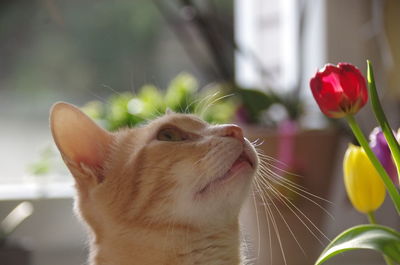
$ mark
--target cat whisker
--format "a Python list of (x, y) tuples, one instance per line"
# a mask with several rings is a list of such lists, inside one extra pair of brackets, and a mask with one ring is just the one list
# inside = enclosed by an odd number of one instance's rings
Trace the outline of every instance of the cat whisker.
[[(291, 175), (295, 177), (302, 178), (303, 178), (303, 176), (299, 174), (294, 173), (284, 169), (285, 168), (289, 168), (289, 166), (285, 165), (284, 168), (279, 167), (271, 163), (265, 162), (264, 161), (263, 165), (273, 172), (272, 170), (272, 169), (276, 169), (276, 171), (280, 172), (287, 175)], [(274, 172), (277, 176), (281, 176), (275, 172)], [(296, 185), (301, 186), (301, 185), (295, 183)]]
[[(292, 229), (286, 220), (282, 213), (279, 209), (274, 202), (274, 201), (269, 194), (270, 193), (266, 193), (267, 197), (271, 200), (271, 202), (274, 207), (285, 224), (289, 232), (304, 255), (306, 254), (304, 250), (294, 233)], [(279, 195), (278, 197), (276, 192), (274, 192), (274, 188), (271, 186), (270, 186), (272, 193), (273, 196), (279, 200), (283, 200), (282, 199)], [(284, 203), (286, 207), (287, 206), (290, 209), (286, 203)], [(266, 184), (269, 186), (267, 182)], [(294, 213), (296, 212), (291, 211)], [(280, 201), (283, 202), (285, 201)]]
[[(264, 183), (269, 186), (272, 193), (276, 199), (277, 199), (287, 207), (315, 238), (316, 238), (321, 245), (323, 245), (323, 243), (313, 230), (305, 223), (301, 217), (302, 216), (308, 221), (315, 230), (327, 240), (329, 241), (329, 238), (311, 221), (294, 203), (277, 189), (272, 185), (268, 183)], [(299, 212), (301, 215), (300, 217), (298, 214)]]
[[(264, 166), (264, 167), (272, 172), (273, 172), (272, 169), (276, 169), (275, 170), (284, 174), (290, 175), (301, 178), (304, 177), (300, 175), (295, 173), (289, 172), (288, 170), (284, 170), (290, 167), (286, 164), (282, 162), (279, 162), (282, 166), (282, 167), (277, 166), (275, 165), (279, 163), (276, 161), (273, 161), (271, 162), (268, 160), (262, 157), (260, 159), (260, 164)], [(302, 186), (298, 184), (297, 184), (295, 185)], [(273, 173), (277, 174), (276, 172)]]
[(102, 84), (101, 86), (108, 89), (112, 92), (120, 96), (124, 96), (123, 94), (114, 89), (110, 86), (105, 84)]
[[(312, 197), (330, 204), (334, 204), (332, 202), (328, 200), (314, 194), (304, 189), (302, 185), (295, 183), (295, 182), (283, 177), (270, 169), (271, 167), (274, 168), (280, 169), (281, 172), (285, 174), (297, 177), (302, 177), (301, 175), (297, 175), (287, 171), (281, 169), (277, 167), (275, 167), (261, 158), (260, 161), (260, 171), (263, 171), (267, 177), (272, 177), (278, 181), (282, 181), (283, 182), (289, 186)], [(260, 175), (261, 178), (264, 175)]]
[(152, 114), (153, 113), (154, 113), (150, 119), (153, 119), (160, 116), (164, 115), (166, 113), (163, 113), (159, 110), (154, 107), (153, 108)]
[[(274, 158), (267, 155), (263, 154), (261, 150), (257, 150), (259, 161), (259, 166), (258, 173), (255, 179), (255, 193), (262, 200), (267, 219), (267, 225), (269, 230), (269, 220), (276, 234), (285, 265), (287, 262), (283, 248), (283, 242), (279, 235), (279, 229), (277, 225), (276, 218), (273, 214), (272, 208), (283, 221), (286, 227), (301, 251), (306, 255), (304, 250), (296, 236), (294, 231), (285, 219), (285, 217), (276, 203), (275, 200), (279, 202), (284, 207), (289, 209), (291, 214), (302, 224), (319, 243), (323, 245), (325, 240), (329, 240), (322, 230), (318, 228), (315, 224), (299, 207), (295, 205), (291, 199), (284, 195), (278, 187), (281, 187), (302, 198), (308, 201), (320, 209), (331, 218), (334, 218), (332, 214), (317, 201), (333, 204), (331, 202), (306, 190), (303, 186), (295, 182), (284, 177), (280, 174), (276, 173), (273, 169), (279, 172), (293, 176), (302, 177), (302, 176), (291, 173), (285, 170), (288, 166)], [(258, 140), (252, 142), (253, 146), (258, 144)], [(276, 165), (283, 165), (282, 168)], [(269, 203), (266, 202), (267, 199)]]
[(255, 145), (259, 140), (260, 142), (260, 138), (257, 138), (257, 139), (249, 143), (251, 143), (254, 147), (254, 143)]
[[(283, 242), (280, 235), (279, 228), (276, 222), (275, 216), (274, 216), (269, 204), (266, 203), (264, 196), (260, 196), (261, 199), (264, 203), (264, 208), (266, 213), (267, 219), (269, 218), (274, 229), (278, 242), (281, 252), (283, 259), (285, 265), (287, 265), (286, 255), (283, 246)], [(276, 206), (271, 199), (267, 191), (266, 193), (264, 193), (272, 204), (276, 207)], [(271, 256), (272, 254), (272, 247), (270, 243), (271, 251)], [(261, 190), (262, 190), (261, 186), (259, 186)]]
[(290, 183), (285, 182), (284, 179), (275, 179), (272, 175), (271, 181), (272, 181), (276, 184), (281, 186), (290, 191), (298, 195), (312, 203), (322, 210), (333, 220), (335, 219), (333, 215), (324, 207), (320, 204), (314, 200), (309, 197), (312, 197), (330, 204), (334, 204), (331, 202), (321, 197), (299, 188)]
[[(199, 116), (201, 117), (203, 117), (199, 114), (203, 112), (202, 109), (203, 108), (208, 104), (207, 101), (212, 98), (219, 94), (221, 92), (217, 91), (216, 93), (208, 95), (201, 99), (198, 103), (194, 110), (194, 113)], [(207, 103), (204, 103), (205, 102)]]
[(225, 95), (217, 98), (213, 100), (213, 101), (206, 105), (206, 106), (202, 111), (200, 115), (200, 117), (204, 117), (204, 116), (208, 109), (212, 106), (217, 102), (225, 98), (227, 98), (232, 96), (235, 94), (227, 94), (229, 95)]
[[(270, 220), (269, 216), (267, 213), (267, 206), (269, 209), (269, 205), (266, 205), (266, 202), (263, 196), (262, 197), (263, 192), (259, 185), (257, 181), (255, 181), (256, 186), (256, 190), (257, 190), (261, 199), (263, 203), (262, 205), (264, 209), (265, 218), (267, 222), (268, 239), (269, 245), (270, 260), (270, 264), (272, 264), (273, 259), (272, 242), (272, 236)], [(256, 202), (256, 199), (255, 197), (253, 198), (254, 200), (255, 207), (257, 210), (258, 206)], [(261, 236), (259, 234), (259, 250), (261, 246), (260, 244), (261, 240)]]
[(273, 157), (263, 153), (264, 151), (262, 149), (258, 148), (256, 148), (257, 155), (265, 161), (271, 161), (274, 163), (270, 165), (272, 165), (276, 164), (281, 165), (285, 168), (289, 167), (288, 166), (287, 164)]
[(98, 95), (91, 91), (90, 90), (89, 94), (94, 97), (98, 100), (102, 102), (103, 103), (107, 102), (107, 99)]
[(317, 198), (320, 200), (325, 201), (330, 203), (329, 201), (323, 198), (313, 194), (308, 191), (302, 185), (295, 182), (282, 176), (283, 175), (301, 178), (303, 178), (289, 172), (283, 173), (282, 175), (277, 173), (270, 169), (268, 165), (261, 163), (260, 166), (262, 172), (267, 176), (273, 178), (277, 181), (280, 181), (292, 187), (301, 192), (307, 193), (309, 195)]
[(257, 147), (258, 147), (264, 144), (264, 140), (262, 140), (259, 138), (258, 138), (252, 142), (249, 143), (254, 147), (254, 149), (258, 150), (257, 149)]
[[(186, 105), (186, 107), (184, 111), (185, 114), (189, 114), (190, 108), (191, 107), (198, 102), (199, 102), (199, 99), (195, 99), (197, 100), (192, 100), (192, 102)], [(187, 103), (187, 98), (186, 101)]]
[[(254, 205), (256, 217), (257, 228), (258, 242), (257, 247), (258, 245), (257, 253), (257, 257), (261, 256), (260, 255), (261, 247), (260, 248), (261, 242), (260, 227), (260, 223), (258, 210), (255, 196), (254, 191), (253, 189), (252, 192), (252, 197)], [(268, 223), (268, 227), (269, 229), (269, 225)]]
[[(297, 209), (299, 213), (311, 223), (314, 228), (320, 232), (323, 237), (329, 240), (324, 234), (323, 232), (319, 230), (317, 226), (299, 209), (294, 205), (290, 199), (285, 196), (276, 188), (273, 185), (265, 183), (265, 185), (268, 185), (270, 190), (273, 193), (277, 193), (293, 206), (293, 207)], [(303, 197), (307, 200), (314, 204), (321, 209), (330, 216), (332, 215), (327, 211), (327, 210), (317, 203), (315, 201), (311, 200), (305, 196), (302, 196), (301, 194), (299, 195)], [(298, 194), (297, 192), (290, 190), (296, 194)], [(281, 187), (283, 187), (287, 189), (287, 187), (283, 186)], [(285, 204), (289, 209), (289, 206)], [(301, 219), (299, 218), (298, 218), (299, 220)]]
[(301, 186), (289, 180), (288, 180), (267, 168), (260, 166), (260, 168), (259, 172), (261, 172), (260, 176), (258, 177), (267, 179), (275, 183), (275, 184), (279, 185), (301, 197), (309, 201), (324, 211), (330, 218), (334, 219), (333, 215), (316, 201), (310, 198), (311, 197), (315, 198), (324, 202), (332, 204), (332, 202), (305, 190), (305, 189), (300, 188)]

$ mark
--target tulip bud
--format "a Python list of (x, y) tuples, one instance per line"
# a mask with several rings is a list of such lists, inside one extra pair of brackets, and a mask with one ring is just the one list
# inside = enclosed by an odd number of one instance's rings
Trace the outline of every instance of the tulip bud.
[(394, 183), (394, 184), (398, 186), (399, 185), (396, 166), (392, 157), (391, 151), (389, 147), (385, 137), (382, 131), (379, 127), (376, 127), (371, 133), (369, 137), (370, 141), (370, 146), (372, 150), (375, 154), (386, 171)]
[(355, 146), (350, 144), (345, 154), (343, 165), (344, 171), (344, 182), (348, 196), (354, 207), (360, 212), (367, 214), (372, 212), (379, 208), (385, 199), (385, 187), (379, 175), (362, 147)]
[(365, 104), (368, 99), (368, 93), (365, 79), (359, 70), (354, 66), (348, 63), (339, 63), (337, 66), (329, 64), (325, 65), (324, 68), (317, 72), (314, 77), (310, 81), (310, 86), (314, 97), (322, 112), (327, 116), (333, 118), (340, 118), (357, 113)]

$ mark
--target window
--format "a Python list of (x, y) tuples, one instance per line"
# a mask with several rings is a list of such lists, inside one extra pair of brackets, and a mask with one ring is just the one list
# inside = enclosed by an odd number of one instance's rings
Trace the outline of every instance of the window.
[[(151, 83), (161, 88), (165, 88), (170, 80), (183, 71), (191, 73), (205, 83), (209, 80), (199, 73), (170, 27), (155, 1), (139, 0), (135, 1), (127, 0), (114, 1), (102, 0), (82, 0), (60, 1), (56, 0), (36, 1), (8, 0), (0, 3), (0, 66), (0, 185), (25, 182), (29, 184), (56, 181), (72, 181), (59, 158), (57, 150), (51, 150), (52, 143), (48, 122), (48, 113), (51, 105), (57, 101), (67, 101), (80, 106), (88, 101), (95, 99), (105, 102), (109, 96), (126, 91), (133, 92), (144, 84)], [(231, 17), (230, 1), (220, 1), (218, 5), (218, 15)], [(39, 171), (49, 165), (57, 167), (48, 174), (34, 176), (33, 171)], [(57, 161), (53, 161), (53, 157), (57, 157)]]
[(238, 81), (248, 87), (256, 87), (261, 88), (266, 85), (274, 87), (281, 90), (290, 90), (297, 85), (299, 68), (299, 42), (298, 38), (299, 34), (299, 10), (298, 6), (300, 2), (296, 0), (285, 0), (281, 1), (265, 0), (236, 0), (236, 25), (237, 41), (243, 52), (246, 56), (242, 56), (239, 52), (237, 60), (237, 77)]
[(324, 125), (324, 120), (322, 120), (308, 87), (308, 81), (318, 67), (326, 63), (326, 5), (324, 1), (291, 0), (274, 1), (270, 0), (235, 0), (235, 25), (237, 42), (240, 49), (236, 57), (236, 76), (238, 83), (245, 87), (251, 87), (264, 90), (271, 89), (279, 93), (298, 93), (305, 105), (307, 111), (301, 121), (306, 127), (320, 127)]

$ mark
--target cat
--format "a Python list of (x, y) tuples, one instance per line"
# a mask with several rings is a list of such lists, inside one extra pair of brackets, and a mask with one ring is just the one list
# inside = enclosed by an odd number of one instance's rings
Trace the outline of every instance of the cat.
[(50, 126), (54, 140), (67, 166), (74, 177), (77, 196), (75, 203), (75, 211), (87, 226), (90, 240), (89, 265), (237, 265), (241, 264), (238, 216), (241, 206), (249, 194), (252, 181), (256, 173), (259, 162), (255, 149), (243, 135), (242, 129), (235, 125), (210, 125), (194, 115), (169, 112), (141, 127), (121, 130), (113, 133), (105, 131), (75, 106), (61, 102), (52, 107), (50, 117)]

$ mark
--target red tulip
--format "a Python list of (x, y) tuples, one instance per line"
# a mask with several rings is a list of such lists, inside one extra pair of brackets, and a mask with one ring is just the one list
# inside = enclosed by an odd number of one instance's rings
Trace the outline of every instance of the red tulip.
[(310, 86), (314, 97), (323, 113), (327, 116), (333, 118), (339, 118), (354, 114), (358, 112), (358, 110), (364, 106), (368, 99), (368, 93), (365, 79), (359, 70), (354, 66), (348, 63), (339, 63), (337, 66), (329, 64), (325, 65), (310, 81)]

